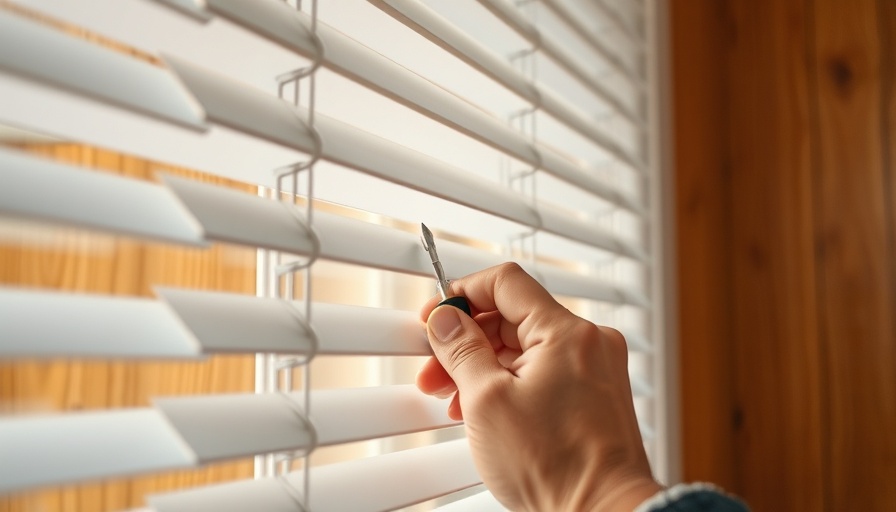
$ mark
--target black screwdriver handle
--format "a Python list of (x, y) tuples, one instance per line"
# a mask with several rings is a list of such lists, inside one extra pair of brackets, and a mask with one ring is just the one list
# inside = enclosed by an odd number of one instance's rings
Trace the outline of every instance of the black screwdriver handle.
[(462, 296), (454, 296), (443, 300), (437, 306), (449, 305), (459, 309), (466, 313), (468, 316), (472, 316), (470, 307), (468, 302), (466, 298)]

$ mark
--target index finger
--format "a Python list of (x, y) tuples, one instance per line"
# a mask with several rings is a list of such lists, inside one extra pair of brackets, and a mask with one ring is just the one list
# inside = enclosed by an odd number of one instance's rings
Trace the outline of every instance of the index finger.
[[(531, 276), (516, 263), (506, 263), (451, 281), (449, 289), (451, 295), (465, 296), (475, 314), (496, 311), (510, 324), (517, 326), (517, 333), (523, 351), (534, 341), (530, 335), (542, 320), (548, 321), (559, 313), (571, 314), (562, 306)], [(421, 312), (424, 323), (437, 304), (438, 300), (431, 300), (425, 304)]]

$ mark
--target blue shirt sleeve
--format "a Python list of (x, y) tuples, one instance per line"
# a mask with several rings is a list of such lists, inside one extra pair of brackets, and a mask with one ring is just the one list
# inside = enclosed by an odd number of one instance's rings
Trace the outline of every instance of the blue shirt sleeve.
[(715, 487), (705, 484), (689, 484), (675, 486), (660, 492), (652, 498), (637, 508), (635, 512), (749, 512), (749, 508), (741, 501), (725, 494)]

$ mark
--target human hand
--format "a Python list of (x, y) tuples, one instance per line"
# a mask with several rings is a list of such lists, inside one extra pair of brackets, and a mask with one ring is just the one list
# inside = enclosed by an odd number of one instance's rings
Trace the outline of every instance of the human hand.
[(662, 488), (652, 478), (635, 415), (627, 366), (627, 346), (621, 334), (607, 327), (599, 327), (572, 314), (553, 299), (543, 287), (517, 265), (510, 263), (484, 270), (450, 283), (451, 294), (466, 297), (472, 309), (472, 318), (451, 306), (437, 307), (437, 296), (426, 303), (421, 312), (435, 356), (425, 363), (417, 377), (417, 385), (424, 393), (453, 398), (449, 405), (449, 416), (464, 420), (474, 460), (487, 488), (507, 507), (513, 510), (565, 511), (570, 510), (630, 511)]

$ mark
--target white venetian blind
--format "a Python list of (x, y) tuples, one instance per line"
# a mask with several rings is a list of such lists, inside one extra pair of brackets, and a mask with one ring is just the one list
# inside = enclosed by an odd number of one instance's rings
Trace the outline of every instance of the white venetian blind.
[[(447, 403), (418, 393), (412, 384), (414, 371), (429, 352), (415, 309), (435, 290), (430, 263), (418, 240), (420, 221), (433, 228), (446, 273), (455, 278), (509, 260), (517, 261), (572, 311), (595, 322), (616, 327), (628, 338), (636, 404), (649, 454), (658, 450), (655, 347), (658, 339), (651, 199), (657, 167), (650, 160), (651, 116), (646, 7), (633, 0), (441, 0), (305, 0), (304, 5), (278, 0), (17, 0), (0, 6), (0, 124), (258, 185), (258, 197), (168, 174), (155, 183), (101, 173), (0, 147), (0, 216), (202, 248), (221, 242), (259, 250), (257, 295), (158, 287), (155, 300), (0, 287), (0, 359), (65, 357), (194, 359), (217, 353), (257, 354), (257, 394), (159, 397), (152, 407), (31, 416), (0, 415), (0, 493), (199, 465), (256, 455), (256, 478), (148, 496), (145, 506), (156, 511), (392, 510), (421, 503), (450, 510), (501, 509), (481, 485), (460, 427), (446, 416)], [(65, 27), (77, 27), (156, 58), (152, 62), (70, 34)]]

